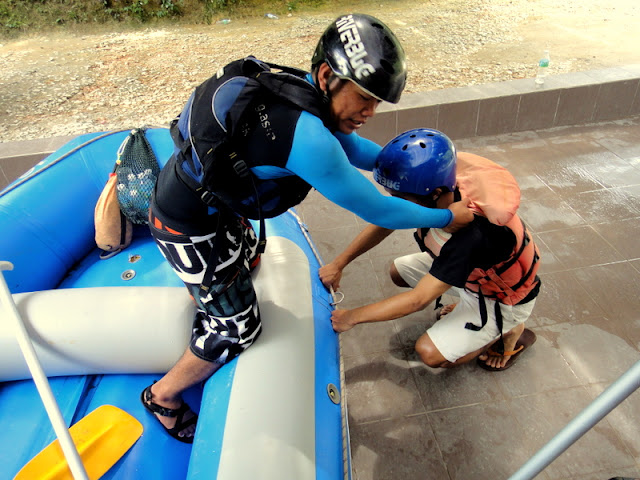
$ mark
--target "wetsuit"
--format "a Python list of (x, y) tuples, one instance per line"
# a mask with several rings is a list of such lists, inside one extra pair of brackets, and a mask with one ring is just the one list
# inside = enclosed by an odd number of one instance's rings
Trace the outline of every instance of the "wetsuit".
[[(249, 273), (257, 261), (255, 235), (249, 223), (238, 215), (206, 205), (180, 177), (179, 166), (174, 156), (160, 173), (151, 205), (151, 231), (163, 254), (186, 285), (198, 306), (198, 313), (194, 323), (191, 350), (196, 356), (208, 361), (226, 363), (251, 345), (261, 330), (257, 301)], [(449, 210), (427, 209), (401, 199), (383, 195), (354, 167), (371, 171), (381, 147), (353, 133), (348, 135), (330, 131), (320, 118), (308, 112), (273, 102), (260, 110), (260, 118), (269, 118), (245, 133), (243, 153), (256, 159), (252, 172), (260, 179), (274, 179), (295, 175), (336, 204), (353, 212), (368, 222), (392, 229), (412, 228), (421, 226), (444, 227), (454, 218)], [(218, 253), (214, 275), (207, 295), (198, 294), (213, 246)], [(188, 136), (187, 123), (183, 118), (183, 135)], [(290, 204), (292, 208), (303, 196)], [(215, 103), (209, 98), (208, 105)]]

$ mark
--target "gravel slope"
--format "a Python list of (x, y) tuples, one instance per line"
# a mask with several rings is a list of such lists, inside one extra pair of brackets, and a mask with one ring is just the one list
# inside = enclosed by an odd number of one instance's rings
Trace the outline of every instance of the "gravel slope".
[[(250, 54), (269, 61), (306, 68), (318, 38), (325, 27), (339, 13), (325, 8), (272, 20), (261, 16), (253, 19), (233, 19), (227, 24), (157, 28), (115, 33), (59, 33), (0, 42), (0, 142), (12, 141), (149, 125), (164, 125), (180, 111), (191, 90), (228, 61)], [(396, 32), (406, 49), (410, 71), (406, 92), (415, 92), (535, 76), (536, 61), (547, 46), (551, 49), (552, 73), (579, 71), (640, 62), (640, 32), (637, 26), (640, 15), (636, 0), (617, 0), (608, 6), (594, 0), (569, 1), (560, 6), (553, 0), (434, 0), (430, 2), (399, 0), (386, 4), (357, 2), (352, 10), (377, 15)]]

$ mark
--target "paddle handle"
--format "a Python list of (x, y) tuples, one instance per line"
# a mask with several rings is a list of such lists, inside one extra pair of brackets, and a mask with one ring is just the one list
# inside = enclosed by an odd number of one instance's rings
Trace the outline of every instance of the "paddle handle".
[(13, 269), (13, 265), (6, 261), (0, 261), (0, 301), (6, 306), (5, 310), (13, 322), (18, 343), (34, 381), (47, 413), (55, 432), (74, 479), (79, 480), (88, 480), (87, 474), (52, 391), (50, 385), (39, 361), (28, 333), (8, 287), (2, 271)]

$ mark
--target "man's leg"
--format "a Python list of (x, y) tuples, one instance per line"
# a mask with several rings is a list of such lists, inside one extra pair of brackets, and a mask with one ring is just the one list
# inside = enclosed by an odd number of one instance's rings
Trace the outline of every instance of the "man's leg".
[(427, 333), (425, 333), (417, 340), (415, 347), (416, 351), (424, 363), (430, 367), (435, 368), (451, 368), (466, 363), (480, 355), (488, 347), (484, 346), (479, 349), (467, 354), (462, 357), (458, 358), (454, 363), (447, 360), (433, 342)]
[[(151, 232), (162, 253), (185, 284), (198, 307), (198, 312), (194, 321), (190, 347), (167, 374), (149, 388), (147, 397), (142, 400), (148, 405), (152, 402), (159, 406), (175, 410), (183, 405), (182, 394), (185, 390), (209, 378), (223, 365), (233, 359), (252, 344), (262, 331), (257, 300), (250, 273), (260, 259), (256, 252), (258, 240), (249, 223), (240, 222), (230, 226), (234, 234), (228, 234), (224, 229), (220, 230), (220, 238), (212, 241), (214, 234), (191, 237), (157, 228), (156, 224), (152, 225)], [(207, 268), (207, 261), (212, 259), (211, 249), (214, 244), (219, 252), (210, 291), (206, 298), (200, 296), (200, 283)], [(153, 413), (168, 430), (174, 428), (179, 418)], [(192, 439), (196, 428), (195, 423), (178, 432), (178, 436)], [(196, 415), (189, 409), (183, 416), (180, 423), (185, 423)], [(220, 283), (220, 279), (232, 279), (229, 284)], [(185, 268), (184, 259), (190, 259), (189, 269)]]
[[(407, 288), (413, 288), (430, 270), (433, 260), (431, 256), (425, 252), (421, 252), (396, 258), (390, 267), (389, 275), (391, 279), (396, 286)], [(436, 317), (438, 320), (443, 316), (451, 312), (456, 307), (456, 302), (440, 307)], [(458, 290), (454, 288), (447, 293), (452, 293)]]
[[(468, 362), (478, 357), (490, 366), (497, 368), (504, 368), (510, 357), (493, 357), (486, 354), (486, 350), (499, 340), (497, 338), (486, 345), (459, 358), (454, 362), (448, 361), (437, 348), (427, 333), (420, 337), (416, 343), (415, 348), (424, 363), (433, 368), (451, 368)], [(514, 351), (516, 343), (525, 328), (524, 323), (515, 327), (511, 330), (503, 335), (503, 338), (505, 351)]]
[(429, 272), (433, 260), (428, 253), (421, 252), (400, 257), (395, 259), (390, 268), (390, 277), (394, 284), (400, 287), (408, 287), (412, 288), (416, 286), (419, 281)]
[(475, 358), (483, 352), (487, 344), (495, 340), (498, 331), (495, 325), (488, 325), (484, 328), (477, 331), (470, 330), (465, 328), (467, 323), (478, 323), (478, 299), (462, 289), (459, 303), (430, 327), (416, 342), (415, 349), (424, 363), (432, 368), (450, 368), (467, 362)]
[(391, 279), (395, 285), (401, 287), (405, 288), (409, 288), (410, 286), (402, 277), (398, 271), (397, 267), (396, 267), (395, 263), (392, 263), (390, 269), (390, 275)]
[[(418, 340), (415, 347), (417, 352), (425, 364), (432, 367), (453, 367), (467, 362), (477, 357), (500, 338), (495, 317), (495, 304), (493, 300), (485, 299), (486, 309), (488, 315), (486, 324), (481, 329), (474, 329), (468, 328), (469, 324), (480, 326), (482, 322), (478, 301), (478, 297), (464, 290), (459, 290), (460, 298), (455, 308), (432, 325)], [(505, 306), (503, 313), (503, 320), (504, 328), (510, 329), (504, 334), (505, 350), (514, 347), (524, 327), (523, 323), (530, 314), (531, 308), (516, 309), (514, 314), (513, 307)]]
[[(151, 401), (162, 407), (177, 409), (183, 404), (182, 393), (189, 388), (207, 379), (217, 371), (221, 365), (203, 360), (195, 356), (188, 348), (183, 355), (167, 374), (150, 387), (151, 395)], [(176, 417), (163, 416), (156, 414), (157, 419), (168, 429), (174, 428), (177, 421)], [(192, 424), (180, 431), (178, 435), (188, 438), (195, 434), (196, 425)], [(188, 411), (181, 421), (186, 422), (196, 414), (192, 411)]]
[[(200, 309), (196, 315), (190, 347), (163, 378), (149, 388), (152, 396), (150, 400), (160, 406), (175, 409), (183, 405), (182, 392), (194, 385), (207, 379), (217, 371), (221, 366), (235, 358), (252, 344), (261, 332), (261, 326), (256, 294), (248, 270), (242, 269), (229, 287), (214, 297), (199, 300)], [(168, 417), (155, 413), (158, 420), (169, 429), (176, 425), (177, 417)], [(195, 425), (190, 425), (177, 435), (191, 437), (195, 434)], [(195, 415), (192, 411), (188, 411), (182, 420), (184, 423)], [(192, 293), (197, 294), (198, 286), (189, 286)]]
[(486, 351), (479, 356), (478, 363), (482, 367), (492, 371), (503, 370), (509, 367), (519, 354), (517, 352), (525, 349), (536, 341), (536, 337), (534, 333), (528, 330), (525, 331), (525, 322), (530, 317), (536, 302), (535, 298), (527, 303), (511, 306), (501, 305), (501, 311), (503, 314), (504, 335), (503, 333), (504, 352), (515, 352), (511, 354), (501, 355), (489, 354), (489, 345)]

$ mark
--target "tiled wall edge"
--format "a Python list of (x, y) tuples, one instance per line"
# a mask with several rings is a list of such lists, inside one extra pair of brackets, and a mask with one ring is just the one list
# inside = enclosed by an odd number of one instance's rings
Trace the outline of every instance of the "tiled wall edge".
[(404, 94), (398, 105), (382, 104), (377, 113), (359, 132), (364, 136), (383, 144), (399, 133), (412, 128), (424, 127), (437, 128), (454, 139), (500, 134), (620, 119), (640, 115), (640, 63), (614, 68), (549, 76), (543, 86), (538, 87), (532, 78), (417, 93)]

